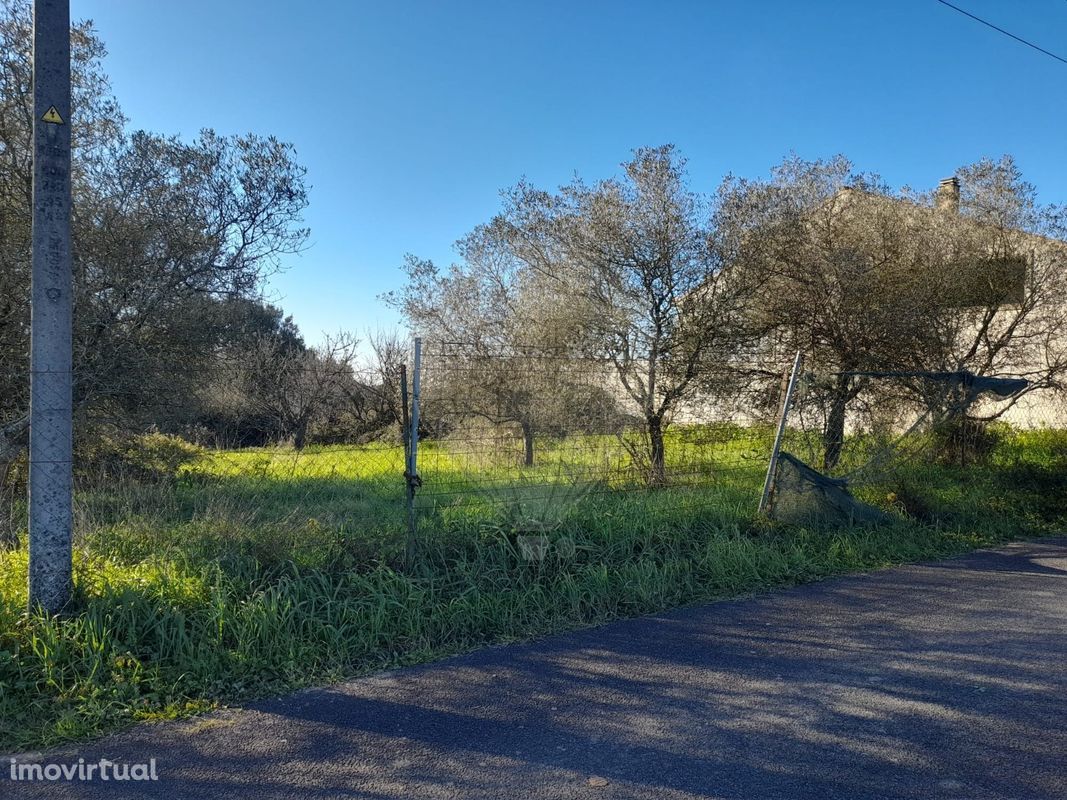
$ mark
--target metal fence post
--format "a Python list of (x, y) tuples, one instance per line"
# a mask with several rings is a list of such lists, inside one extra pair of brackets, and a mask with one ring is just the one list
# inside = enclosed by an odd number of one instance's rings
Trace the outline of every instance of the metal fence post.
[(62, 609), (70, 597), (72, 568), (72, 281), (71, 248), (70, 17), (69, 0), (35, 0), (33, 9), (33, 181), (30, 402), (29, 551), (29, 606), (53, 613)]
[(417, 459), (419, 418), (422, 340), (416, 336), (414, 343), (414, 356), (412, 380), (410, 423), (407, 432), (407, 460), (406, 473), (408, 492), (408, 538), (406, 550), (407, 563), (410, 567), (415, 559), (418, 541), (417, 536), (417, 524), (416, 493), (421, 481), (418, 475), (418, 463)]
[(404, 462), (405, 478), (410, 464), (410, 426), (408, 380), (406, 364), (402, 363), (399, 367), (401, 406), (400, 430), (404, 453)]
[(767, 473), (758, 509), (759, 514), (765, 513), (774, 485), (782, 440), (786, 429), (788, 416), (797, 379), (803, 363), (802, 353), (798, 350), (795, 357), (787, 386), (785, 390)]

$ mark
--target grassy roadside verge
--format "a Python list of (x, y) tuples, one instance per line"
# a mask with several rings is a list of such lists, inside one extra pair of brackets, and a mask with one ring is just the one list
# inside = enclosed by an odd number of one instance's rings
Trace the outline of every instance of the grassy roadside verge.
[(879, 529), (806, 530), (759, 527), (729, 492), (711, 500), (696, 514), (669, 493), (600, 497), (566, 528), (568, 548), (552, 547), (543, 561), (524, 561), (510, 537), (480, 526), (428, 543), (420, 571), (407, 575), (385, 562), (354, 558), (342, 531), (313, 524), (262, 526), (202, 517), (179, 524), (143, 516), (96, 528), (81, 541), (76, 564), (77, 608), (63, 619), (25, 615), (26, 547), (0, 553), (0, 751), (19, 750), (99, 735), (134, 721), (173, 718), (242, 699), (273, 694), (392, 665), (418, 662), (492, 643), (530, 637), (709, 599), (728, 597), (858, 571), (955, 554), (1017, 538), (1062, 531), (1063, 467), (1040, 457), (956, 476), (940, 470), (912, 475), (901, 493), (922, 485), (926, 511), (940, 522), (907, 520)]

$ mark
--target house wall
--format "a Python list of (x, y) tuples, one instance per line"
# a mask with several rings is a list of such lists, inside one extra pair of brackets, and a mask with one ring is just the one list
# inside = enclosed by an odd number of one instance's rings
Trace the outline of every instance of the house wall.
[(1024, 396), (1013, 407), (1003, 414), (1000, 419), (1016, 427), (1030, 429), (1047, 427), (1067, 429), (1067, 395), (1047, 390), (1039, 390)]

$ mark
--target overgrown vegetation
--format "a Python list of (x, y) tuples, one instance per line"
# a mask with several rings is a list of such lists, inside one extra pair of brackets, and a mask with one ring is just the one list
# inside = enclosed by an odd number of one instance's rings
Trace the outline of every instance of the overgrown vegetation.
[[(916, 462), (863, 492), (864, 498), (896, 513), (898, 523), (881, 529), (808, 530), (779, 528), (760, 522), (752, 514), (761, 465), (716, 474), (715, 464), (751, 442), (677, 429), (668, 451), (703, 451), (709, 479), (698, 485), (611, 494), (559, 480), (554, 495), (540, 491), (524, 500), (521, 482), (488, 491), (466, 462), (451, 458), (444, 443), (426, 457), (427, 469), (463, 493), (463, 504), (439, 496), (425, 513), (420, 561), (410, 570), (401, 569), (403, 514), (399, 503), (399, 447), (315, 448), (291, 454), (250, 450), (209, 454), (179, 468), (179, 478), (116, 482), (79, 498), (82, 535), (76, 552), (76, 604), (63, 618), (26, 615), (26, 541), (0, 555), (0, 749), (29, 748), (98, 734), (135, 720), (167, 719), (247, 698), (476, 647), (710, 599), (955, 553), (1015, 537), (1041, 535), (1062, 525), (1067, 481), (1067, 435), (1057, 431), (1001, 432), (995, 452), (980, 466)], [(537, 560), (521, 552), (520, 536), (545, 534), (548, 545)]]
[[(1063, 521), (1067, 436), (1053, 431), (1018, 432), (995, 422), (1021, 398), (1062, 403), (1067, 367), (1066, 209), (1043, 206), (1010, 157), (975, 162), (934, 196), (893, 190), (846, 162), (786, 159), (765, 182), (727, 178), (713, 194), (691, 187), (682, 156), (670, 146), (637, 149), (618, 177), (546, 191), (522, 182), (506, 193), (499, 213), (458, 242), (458, 263), (447, 268), (411, 257), (405, 286), (388, 297), (413, 331), (450, 348), (423, 362), (419, 476), (425, 482), (416, 560), (405, 559), (404, 461), (400, 438), (408, 347), (397, 332), (373, 336), (361, 370), (357, 339), (342, 332), (311, 347), (285, 312), (263, 302), (264, 281), (305, 245), (306, 176), (292, 146), (265, 135), (222, 136), (207, 129), (191, 140), (129, 129), (101, 66), (105, 48), (90, 22), (72, 29), (76, 476), (79, 483), (74, 599), (59, 618), (27, 612), (24, 501), (27, 480), (32, 136), (31, 18), (29, 0), (0, 0), (0, 428), (0, 747), (29, 747), (95, 734), (136, 719), (159, 719), (379, 667), (657, 609), (962, 550), (1053, 529)], [(797, 350), (810, 359), (791, 439), (821, 452), (806, 459), (837, 475), (859, 465), (880, 475), (857, 485), (863, 499), (897, 515), (889, 527), (814, 531), (771, 526), (753, 515), (785, 361)], [(938, 425), (924, 433), (941, 457), (882, 469), (871, 454), (920, 411)], [(1019, 375), (1024, 386), (996, 407), (939, 389), (930, 372), (960, 376)], [(504, 469), (490, 450), (517, 441), (520, 454)]]

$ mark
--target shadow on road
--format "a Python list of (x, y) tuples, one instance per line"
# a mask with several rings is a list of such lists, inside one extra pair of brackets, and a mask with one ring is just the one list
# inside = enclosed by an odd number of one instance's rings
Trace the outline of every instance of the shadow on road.
[[(151, 785), (16, 786), (15, 796), (55, 796), (463, 798), (556, 797), (668, 798), (922, 798), (939, 797), (1052, 798), (1066, 793), (1061, 759), (1067, 751), (1067, 675), (1062, 667), (1067, 653), (1067, 543), (1060, 539), (981, 553), (957, 560), (853, 577), (737, 601), (718, 603), (502, 648), (491, 648), (443, 662), (380, 675), (175, 725), (144, 727), (92, 746), (64, 751), (69, 758), (158, 759), (163, 780)], [(593, 775), (608, 781), (604, 788), (587, 783)]]

